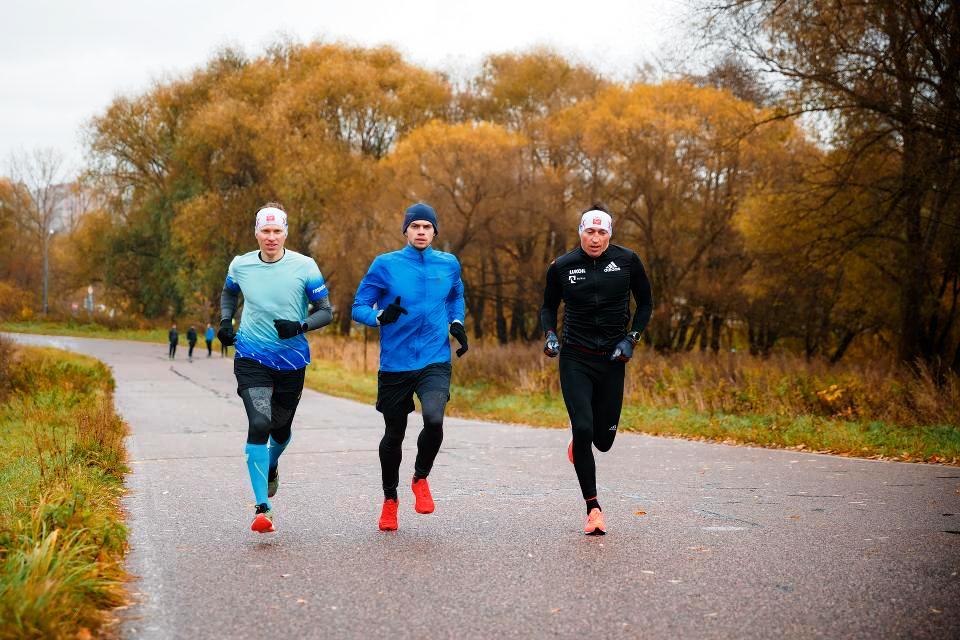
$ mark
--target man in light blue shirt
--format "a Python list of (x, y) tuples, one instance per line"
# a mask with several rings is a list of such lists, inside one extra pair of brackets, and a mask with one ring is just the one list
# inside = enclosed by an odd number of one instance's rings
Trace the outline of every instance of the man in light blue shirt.
[[(234, 370), (248, 419), (248, 433), (245, 451), (248, 470), (257, 506), (251, 530), (261, 533), (274, 531), (272, 506), (269, 499), (277, 492), (279, 484), (278, 459), (290, 441), (292, 421), (303, 389), (305, 368), (310, 363), (310, 349), (304, 333), (329, 324), (332, 318), (328, 292), (319, 268), (312, 258), (284, 248), (288, 227), (286, 214), (277, 203), (268, 203), (256, 213), (255, 235), (260, 249), (234, 258), (230, 264), (221, 297), (221, 318), (218, 337), (223, 345), (236, 345)], [(237, 308), (240, 293), (245, 301), (238, 333), (234, 334), (232, 320)], [(314, 307), (308, 316), (308, 303)]]
[(418, 440), (412, 487), (417, 513), (432, 513), (435, 505), (426, 480), (443, 439), (442, 423), (450, 386), (451, 358), (448, 331), (461, 344), (456, 354), (461, 357), (468, 349), (464, 320), (464, 299), (460, 265), (454, 255), (432, 249), (431, 245), (438, 231), (436, 212), (428, 204), (418, 203), (406, 209), (402, 229), (408, 243), (403, 249), (377, 256), (359, 285), (352, 308), (353, 320), (380, 329), (380, 365), (376, 408), (383, 414), (386, 430), (379, 447), (384, 497), (379, 529), (397, 530), (398, 487), (402, 445), (409, 413), (414, 410), (413, 394), (420, 398), (424, 424)]

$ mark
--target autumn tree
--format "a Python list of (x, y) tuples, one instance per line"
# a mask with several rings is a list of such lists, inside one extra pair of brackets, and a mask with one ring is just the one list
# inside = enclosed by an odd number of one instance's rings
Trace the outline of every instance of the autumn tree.
[(70, 187), (62, 156), (52, 148), (46, 148), (12, 154), (9, 161), (9, 171), (11, 186), (5, 193), (5, 209), (9, 206), (13, 217), (23, 234), (20, 239), (22, 243), (16, 250), (31, 254), (34, 247), (39, 254), (41, 263), (40, 283), (42, 312), (46, 314), (48, 310), (48, 298), (50, 262), (50, 251), (55, 233), (62, 230), (62, 208), (70, 193)]
[[(110, 205), (120, 224), (110, 238), (108, 279), (150, 317), (186, 308), (206, 313), (213, 312), (229, 258), (250, 248), (251, 213), (266, 200), (280, 200), (291, 213), (290, 247), (303, 252), (324, 251), (325, 275), (337, 285), (338, 269), (356, 254), (326, 230), (348, 228), (362, 216), (373, 163), (390, 149), (399, 135), (447, 109), (450, 94), (443, 78), (407, 64), (390, 48), (368, 50), (337, 45), (279, 43), (260, 59), (250, 60), (228, 49), (189, 77), (158, 85), (143, 97), (118, 99), (91, 126), (92, 172), (113, 196)], [(347, 297), (352, 283), (330, 288)], [(349, 308), (346, 297), (336, 300), (340, 309)]]
[[(874, 0), (856, 3), (828, 2), (821, 0), (736, 0), (725, 4), (705, 3), (710, 30), (727, 48), (747, 57), (787, 87), (785, 113), (820, 113), (828, 125), (827, 142), (837, 151), (829, 172), (814, 176), (824, 210), (838, 194), (852, 188), (868, 193), (869, 210), (842, 212), (845, 232), (821, 240), (837, 253), (865, 253), (882, 256), (877, 240), (889, 250), (879, 267), (887, 283), (897, 290), (897, 322), (888, 329), (897, 338), (899, 359), (906, 361), (944, 359), (960, 371), (960, 333), (956, 329), (960, 286), (960, 179), (960, 156), (957, 152), (960, 134), (960, 10), (955, 2), (936, 0)], [(878, 174), (868, 171), (871, 165), (883, 168)]]
[(393, 211), (402, 211), (407, 204), (422, 200), (434, 206), (438, 211), (440, 234), (435, 245), (457, 255), (463, 266), (463, 275), (474, 333), (481, 337), (487, 316), (487, 301), (493, 302), (496, 334), (501, 343), (508, 340), (508, 312), (512, 301), (525, 289), (518, 278), (532, 253), (524, 248), (531, 240), (531, 231), (539, 228), (534, 219), (537, 213), (518, 206), (521, 187), (520, 178), (525, 140), (495, 124), (451, 124), (433, 122), (418, 129), (402, 140), (386, 162), (388, 187), (395, 195)]
[(763, 160), (767, 150), (781, 146), (794, 132), (761, 133), (752, 126), (759, 116), (754, 106), (736, 99), (727, 92), (678, 82), (657, 85), (637, 85), (607, 89), (594, 100), (576, 106), (553, 118), (551, 134), (555, 146), (568, 149), (574, 158), (575, 183), (584, 200), (604, 200), (614, 208), (616, 238), (639, 251), (650, 275), (657, 307), (647, 335), (658, 349), (682, 349), (703, 336), (714, 350), (719, 349), (719, 336), (726, 320), (739, 312), (742, 301), (737, 294), (738, 277), (746, 268), (742, 247), (731, 222), (739, 204), (760, 174), (775, 169)]

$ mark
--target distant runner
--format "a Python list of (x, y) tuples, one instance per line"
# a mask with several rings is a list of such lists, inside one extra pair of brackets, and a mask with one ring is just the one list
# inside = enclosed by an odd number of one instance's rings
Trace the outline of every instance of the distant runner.
[[(559, 364), (561, 388), (572, 427), (572, 440), (568, 446), (568, 458), (574, 465), (588, 514), (584, 532), (588, 535), (604, 535), (606, 530), (603, 514), (597, 498), (595, 461), (592, 446), (604, 453), (611, 448), (617, 432), (623, 397), (625, 367), (651, 315), (653, 304), (650, 285), (639, 257), (631, 250), (611, 244), (612, 220), (607, 210), (599, 204), (582, 213), (579, 229), (581, 246), (555, 260), (547, 270), (543, 305), (539, 314), (546, 338), (544, 352), (549, 358), (560, 356)], [(562, 339), (557, 336), (557, 313), (561, 300), (564, 304)], [(630, 293), (636, 301), (636, 310), (628, 331)]]
[(179, 340), (179, 336), (176, 323), (173, 323), (168, 333), (168, 341), (169, 345), (168, 354), (168, 359), (172, 360), (174, 359)]
[(212, 348), (213, 340), (216, 334), (215, 331), (210, 323), (207, 323), (204, 336), (208, 353), (207, 356), (209, 359), (212, 355)]
[(192, 358), (194, 349), (196, 345), (198, 338), (197, 333), (195, 328), (192, 324), (188, 330), (187, 334), (188, 346), (188, 361), (192, 363)]
[(377, 256), (359, 285), (352, 308), (353, 320), (380, 329), (380, 365), (376, 408), (384, 416), (385, 432), (379, 446), (384, 501), (379, 522), (380, 531), (397, 530), (399, 469), (408, 414), (414, 410), (413, 394), (420, 398), (424, 424), (417, 441), (417, 453), (411, 487), (415, 498), (415, 511), (423, 514), (432, 513), (435, 507), (427, 480), (442, 442), (444, 410), (450, 396), (451, 358), (448, 331), (458, 342), (457, 357), (461, 356), (469, 349), (464, 324), (464, 292), (459, 261), (454, 255), (432, 249), (431, 245), (438, 232), (436, 212), (428, 204), (416, 203), (406, 210), (402, 227), (407, 243), (403, 249)]
[[(260, 249), (234, 258), (230, 264), (221, 297), (221, 318), (218, 338), (225, 347), (236, 343), (234, 371), (248, 419), (248, 432), (245, 455), (256, 504), (252, 530), (261, 533), (274, 531), (272, 507), (269, 498), (276, 494), (279, 484), (278, 459), (290, 442), (292, 421), (303, 390), (305, 368), (310, 362), (309, 345), (303, 333), (328, 325), (332, 318), (327, 287), (317, 264), (312, 258), (284, 248), (288, 228), (287, 215), (277, 203), (268, 203), (256, 213), (255, 234)], [(244, 298), (244, 308), (238, 333), (234, 334), (232, 321), (241, 292)], [(308, 303), (312, 304), (313, 312), (308, 315)]]

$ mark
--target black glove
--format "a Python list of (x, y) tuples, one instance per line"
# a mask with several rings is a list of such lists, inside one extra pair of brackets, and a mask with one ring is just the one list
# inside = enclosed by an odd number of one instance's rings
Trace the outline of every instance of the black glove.
[(230, 319), (222, 319), (220, 322), (219, 328), (217, 336), (223, 346), (232, 346), (235, 342), (235, 333)]
[(544, 345), (544, 354), (552, 358), (558, 356), (560, 347), (558, 337), (554, 331), (547, 331), (545, 344)]
[(449, 333), (457, 340), (461, 347), (455, 351), (458, 358), (468, 351), (468, 344), (467, 335), (464, 328), (461, 323), (455, 322), (450, 325)]
[(407, 310), (400, 305), (401, 297), (397, 296), (394, 302), (390, 304), (378, 314), (379, 325), (383, 326), (392, 323), (398, 320), (400, 314), (408, 314)]
[(304, 333), (306, 324), (295, 321), (282, 319), (274, 319), (274, 324), (279, 337), (282, 339), (288, 339)]
[(612, 353), (610, 359), (612, 361), (616, 360), (624, 362), (628, 362), (632, 357), (634, 347), (637, 341), (638, 337), (633, 337), (633, 334), (627, 334), (629, 335), (618, 343)]

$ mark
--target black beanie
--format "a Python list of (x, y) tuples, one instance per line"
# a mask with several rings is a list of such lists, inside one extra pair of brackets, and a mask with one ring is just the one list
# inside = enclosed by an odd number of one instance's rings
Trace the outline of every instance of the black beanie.
[(429, 222), (433, 225), (435, 234), (439, 233), (436, 214), (434, 209), (430, 206), (421, 202), (410, 206), (405, 212), (402, 232), (404, 235), (410, 223), (416, 220), (421, 220)]

